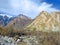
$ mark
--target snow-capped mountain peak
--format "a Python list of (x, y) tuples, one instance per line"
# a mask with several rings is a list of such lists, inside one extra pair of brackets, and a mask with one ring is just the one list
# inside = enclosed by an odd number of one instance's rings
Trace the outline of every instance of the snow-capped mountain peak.
[(9, 18), (13, 17), (13, 16), (5, 14), (0, 14), (0, 15), (4, 17), (5, 16), (9, 17)]

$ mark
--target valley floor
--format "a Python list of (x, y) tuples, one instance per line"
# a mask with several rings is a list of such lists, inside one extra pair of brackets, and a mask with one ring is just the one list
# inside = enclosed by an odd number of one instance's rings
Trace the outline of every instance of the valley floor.
[(0, 34), (0, 45), (60, 45), (60, 36), (59, 32), (52, 32), (48, 33), (44, 32), (37, 32), (35, 33), (36, 32), (29, 34), (31, 35), (26, 35), (22, 36), (24, 35), (18, 37), (18, 36), (13, 37), (5, 36), (1, 36)]

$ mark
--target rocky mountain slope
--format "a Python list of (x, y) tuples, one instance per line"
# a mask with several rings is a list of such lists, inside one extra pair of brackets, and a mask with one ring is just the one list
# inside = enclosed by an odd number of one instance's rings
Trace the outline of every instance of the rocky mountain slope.
[(44, 11), (42, 11), (35, 19), (29, 26), (28, 25), (26, 29), (29, 30), (33, 30), (46, 31), (56, 31), (60, 30), (60, 12), (54, 12), (50, 13), (50, 14)]
[(20, 16), (15, 17), (15, 19), (10, 22), (9, 22), (7, 26), (13, 28), (18, 29), (22, 29), (32, 22), (32, 19), (27, 17), (28, 16), (26, 16), (22, 14), (18, 15)]

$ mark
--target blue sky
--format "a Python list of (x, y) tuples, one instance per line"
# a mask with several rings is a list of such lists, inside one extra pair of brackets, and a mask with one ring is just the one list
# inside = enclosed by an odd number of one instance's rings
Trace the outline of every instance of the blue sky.
[[(53, 12), (53, 11), (60, 11), (60, 0), (0, 0), (0, 11), (6, 12), (10, 14), (13, 14), (11, 16), (16, 16), (20, 14), (23, 14), (32, 18), (36, 17), (41, 11)], [(9, 16), (10, 16), (10, 15)]]

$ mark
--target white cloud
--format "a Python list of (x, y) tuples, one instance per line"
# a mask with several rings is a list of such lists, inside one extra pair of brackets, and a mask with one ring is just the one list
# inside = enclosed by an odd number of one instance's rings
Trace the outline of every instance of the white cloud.
[(53, 5), (54, 4), (49, 4), (45, 2), (41, 3), (40, 7), (38, 9), (41, 11), (46, 11), (50, 12), (55, 11), (60, 11), (60, 10), (56, 9), (52, 7)]
[(54, 4), (49, 4), (45, 2), (40, 3), (40, 5), (39, 5), (35, 3), (30, 0), (10, 0), (10, 4), (13, 9), (12, 12), (16, 13), (15, 14), (19, 13), (18, 14), (22, 13), (26, 15), (31, 17), (35, 17), (37, 15), (42, 11), (46, 11), (50, 12), (55, 11), (60, 11), (60, 10), (58, 10), (52, 7), (53, 5)]

